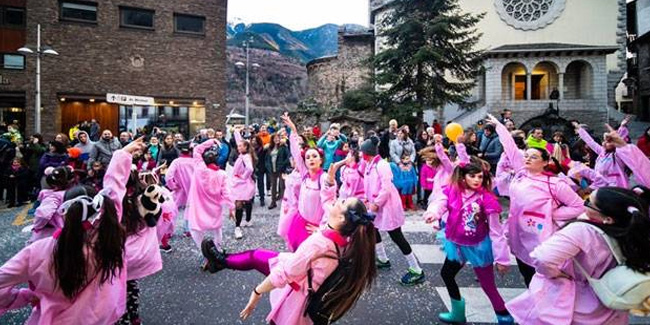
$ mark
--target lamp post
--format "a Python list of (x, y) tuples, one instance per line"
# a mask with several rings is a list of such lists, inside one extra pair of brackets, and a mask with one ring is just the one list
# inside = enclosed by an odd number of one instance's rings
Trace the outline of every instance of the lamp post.
[(56, 51), (51, 48), (46, 46), (42, 48), (41, 45), (41, 29), (39, 23), (37, 26), (37, 40), (36, 51), (33, 50), (26, 46), (20, 47), (17, 51), (26, 55), (29, 54), (36, 54), (36, 81), (35, 104), (35, 133), (41, 133), (41, 96), (40, 73), (41, 68), (40, 64), (40, 60), (42, 55), (59, 55)]
[[(243, 43), (246, 49), (245, 51), (246, 55), (246, 63), (239, 61), (234, 64), (240, 68), (245, 66), (246, 70), (245, 69), (246, 74), (245, 89), (245, 123), (247, 127), (249, 124), (249, 108), (250, 102), (249, 79), (249, 45), (253, 42), (253, 38), (251, 37)], [(257, 68), (261, 66), (256, 63), (252, 63), (252, 67)]]

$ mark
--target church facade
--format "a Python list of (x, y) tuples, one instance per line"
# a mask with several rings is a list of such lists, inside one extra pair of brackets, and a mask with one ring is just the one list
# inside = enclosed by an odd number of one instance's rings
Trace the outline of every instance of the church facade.
[[(515, 123), (520, 125), (541, 114), (549, 108), (559, 109), (561, 116), (566, 119), (576, 118), (588, 122), (602, 121), (616, 113), (615, 89), (623, 76), (626, 65), (626, 0), (459, 0), (461, 11), (486, 14), (476, 27), (482, 34), (478, 47), (486, 51), (484, 64), (485, 73), (478, 81), (471, 99), (478, 102), (480, 108), (451, 118), (462, 124), (470, 125), (484, 117), (487, 112), (499, 112), (505, 108), (514, 111)], [(391, 0), (370, 0), (370, 21), (377, 35), (381, 34), (382, 20), (391, 10)], [(375, 39), (375, 52), (383, 51), (384, 43), (380, 36)]]

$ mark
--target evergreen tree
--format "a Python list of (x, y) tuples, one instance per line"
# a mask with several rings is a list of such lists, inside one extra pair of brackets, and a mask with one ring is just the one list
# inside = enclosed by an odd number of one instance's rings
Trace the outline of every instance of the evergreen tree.
[(438, 109), (438, 118), (442, 121), (442, 107), (448, 103), (454, 103), (464, 106), (470, 105), (466, 101), (476, 83), (476, 79), (481, 72), (483, 51), (475, 49), (481, 35), (474, 26), (483, 18), (484, 14), (474, 14), (462, 12), (457, 0), (393, 0), (390, 11), (384, 20), (379, 22), (381, 32), (378, 36), (386, 48), (375, 55), (373, 62), (376, 70), (375, 82), (382, 90), (383, 108), (403, 116), (415, 113), (421, 122), (424, 109), (431, 108)]

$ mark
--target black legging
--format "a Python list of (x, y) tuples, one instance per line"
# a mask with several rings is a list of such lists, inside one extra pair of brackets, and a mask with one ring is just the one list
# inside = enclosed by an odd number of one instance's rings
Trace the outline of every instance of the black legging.
[(241, 207), (236, 209), (235, 213), (236, 221), (236, 227), (239, 227), (241, 223), (243, 218), (243, 213), (245, 209), (246, 213), (246, 220), (247, 222), (251, 221), (252, 207), (252, 200), (248, 200), (250, 201), (240, 201), (243, 202), (243, 203)]
[(534, 267), (529, 265), (517, 258), (516, 261), (520, 272), (524, 278), (525, 283), (526, 287), (529, 287), (531, 281), (536, 271)]
[[(397, 245), (403, 254), (404, 255), (408, 255), (412, 253), (411, 246), (405, 238), (402, 232), (401, 227), (388, 232), (388, 233), (393, 242)], [(376, 232), (376, 242), (381, 244), (382, 240), (379, 230), (375, 228)]]
[(457, 300), (461, 300), (461, 296), (459, 288), (455, 280), (456, 275), (459, 273), (463, 266), (464, 265), (456, 261), (452, 261), (446, 258), (440, 272), (440, 274), (445, 284), (451, 299)]

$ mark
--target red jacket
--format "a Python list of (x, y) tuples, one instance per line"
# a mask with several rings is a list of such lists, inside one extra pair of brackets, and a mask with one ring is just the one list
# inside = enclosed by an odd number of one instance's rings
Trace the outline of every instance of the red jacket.
[(647, 156), (645, 157), (650, 157), (650, 140), (647, 139), (645, 135), (642, 135), (638, 140), (637, 145), (642, 152)]

